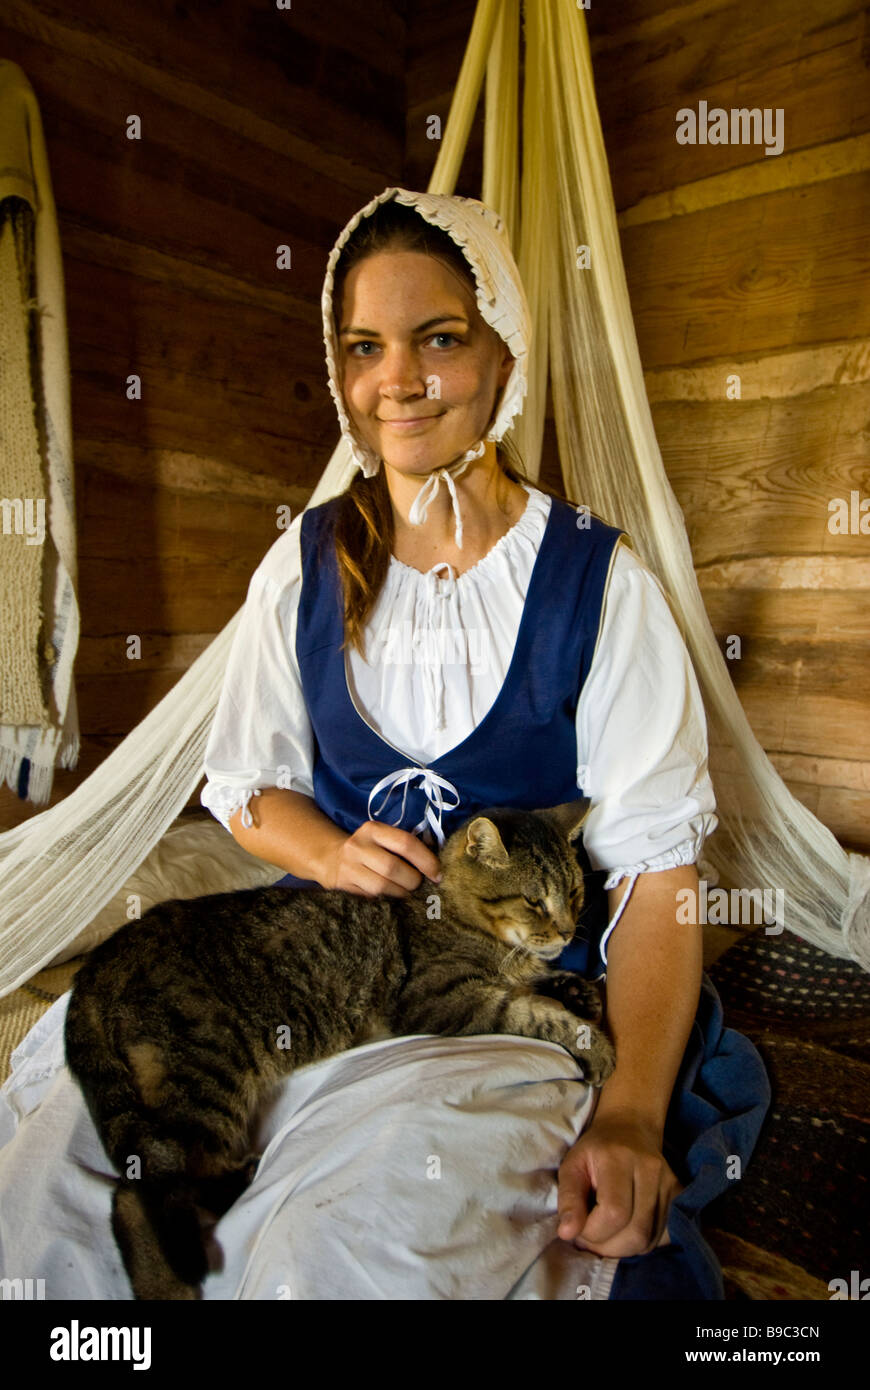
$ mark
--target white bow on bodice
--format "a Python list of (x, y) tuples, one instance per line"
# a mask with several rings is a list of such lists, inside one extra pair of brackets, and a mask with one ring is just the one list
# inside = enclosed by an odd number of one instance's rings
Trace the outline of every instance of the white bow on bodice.
[[(381, 809), (385, 805), (394, 789), (404, 784), (403, 799), (399, 815), (393, 825), (399, 825), (404, 816), (408, 787), (415, 778), (420, 778), (420, 788), (426, 796), (428, 803), (424, 817), (413, 827), (413, 832), (420, 834), (429, 826), (433, 832), (440, 848), (445, 843), (445, 836), (441, 826), (442, 811), (456, 809), (461, 799), (455, 785), (430, 770), (417, 765), (403, 768), (383, 778), (373, 787), (368, 800), (369, 818), (374, 819), (378, 817), (372, 806), (373, 798), (384, 789), (385, 795), (381, 803)], [(457, 798), (452, 804), (444, 801), (443, 792), (451, 793)]]

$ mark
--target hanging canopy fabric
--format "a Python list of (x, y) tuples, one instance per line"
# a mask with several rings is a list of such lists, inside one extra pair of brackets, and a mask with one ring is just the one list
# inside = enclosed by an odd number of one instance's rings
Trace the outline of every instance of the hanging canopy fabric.
[[(648, 405), (620, 250), (583, 12), (562, 0), (540, 0), (524, 7), (523, 168), (518, 177), (520, 0), (479, 0), (429, 193), (453, 193), (483, 81), (486, 75), (483, 199), (507, 224), (528, 298), (534, 328), (525, 406), (508, 437), (516, 441), (531, 480), (539, 475), (549, 367), (565, 493), (629, 532), (638, 553), (663, 582), (686, 640), (703, 693), (711, 737), (711, 767), (721, 824), (704, 849), (709, 865), (734, 888), (784, 891), (786, 927), (834, 955), (853, 958), (870, 970), (870, 859), (846, 852), (827, 829), (791, 795), (752, 734), (709, 623), (697, 584), (683, 518), (664, 471)], [(201, 779), (203, 758), (239, 611), (171, 691), (84, 783), (64, 801), (0, 837), (0, 996), (27, 980), (80, 934), (147, 855), (186, 803)], [(343, 436), (309, 501), (311, 507), (344, 490), (358, 466)], [(578, 267), (580, 245), (590, 248), (589, 268)]]

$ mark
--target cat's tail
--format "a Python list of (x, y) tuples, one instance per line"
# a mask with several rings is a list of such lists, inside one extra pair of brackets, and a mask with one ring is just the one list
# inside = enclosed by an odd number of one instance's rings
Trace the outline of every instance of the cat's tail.
[(208, 1261), (199, 1214), (192, 1194), (170, 1179), (128, 1181), (121, 1178), (116, 1189), (112, 1209), (112, 1227), (136, 1299), (190, 1300), (200, 1298), (199, 1287), (208, 1270)]
[(67, 1063), (78, 1080), (96, 1128), (119, 1177), (112, 1204), (112, 1227), (135, 1297), (143, 1299), (198, 1299), (199, 1286), (209, 1269), (203, 1221), (221, 1214), (246, 1186), (244, 1173), (233, 1172), (222, 1178), (195, 1177), (188, 1172), (182, 1116), (165, 1118), (159, 1131), (132, 1083), (128, 1064), (98, 1038), (96, 1046), (88, 1020), (71, 1007), (66, 1030)]
[(207, 1234), (217, 1217), (230, 1207), (250, 1181), (256, 1160), (250, 1160), (215, 1177), (195, 1179), (179, 1175), (134, 1180), (120, 1179), (115, 1192), (112, 1213), (113, 1229), (136, 1299), (199, 1299), (199, 1288), (209, 1269)]

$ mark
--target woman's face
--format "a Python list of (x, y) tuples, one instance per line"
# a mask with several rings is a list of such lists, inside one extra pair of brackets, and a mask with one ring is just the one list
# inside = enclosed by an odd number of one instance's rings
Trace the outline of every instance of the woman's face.
[(397, 249), (372, 254), (350, 270), (345, 283), (339, 330), (339, 374), (349, 415), (363, 441), (390, 467), (402, 473), (425, 473), (456, 461), (487, 434), (498, 393), (508, 379), (513, 362), (508, 347), (481, 317), (469, 285), (443, 261), (422, 253)]

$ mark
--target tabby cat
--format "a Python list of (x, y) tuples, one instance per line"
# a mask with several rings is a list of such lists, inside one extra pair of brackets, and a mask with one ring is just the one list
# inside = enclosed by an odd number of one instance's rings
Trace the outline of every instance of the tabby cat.
[(614, 1069), (614, 1048), (598, 1027), (602, 1005), (596, 987), (576, 974), (547, 967), (573, 936), (583, 900), (583, 876), (571, 843), (578, 836), (589, 802), (582, 799), (538, 812), (493, 807), (469, 819), (447, 839), (440, 856), (442, 879), (437, 888), (426, 879), (406, 897), (367, 897), (339, 890), (268, 887), (158, 904), (93, 951), (75, 977), (66, 1023), (66, 1054), (109, 1158), (121, 1175), (114, 1193), (112, 1227), (136, 1298), (195, 1299), (210, 1265), (207, 1230), (245, 1189), (257, 1164), (248, 1147), (252, 1119), (275, 1085), (290, 1071), (381, 1036), (510, 1033), (560, 1043), (575, 1057), (588, 1084), (601, 1085)]

